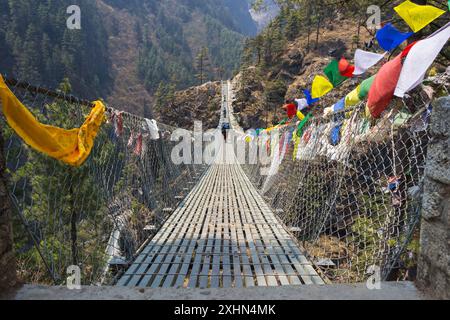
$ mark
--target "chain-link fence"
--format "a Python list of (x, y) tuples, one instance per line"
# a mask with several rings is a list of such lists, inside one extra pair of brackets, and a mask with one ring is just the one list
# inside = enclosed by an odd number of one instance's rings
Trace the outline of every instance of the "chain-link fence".
[[(16, 214), (14, 218), (14, 239), (20, 277), (27, 283), (56, 284), (65, 283), (68, 267), (74, 265), (81, 268), (81, 280), (83, 284), (111, 284), (133, 259), (140, 249), (158, 230), (166, 219), (194, 186), (206, 169), (203, 165), (174, 165), (171, 159), (171, 151), (176, 142), (171, 142), (171, 134), (174, 129), (159, 123), (159, 138), (153, 135), (145, 119), (108, 108), (107, 121), (102, 127), (96, 139), (94, 148), (87, 162), (78, 168), (69, 166), (36, 152), (23, 143), (6, 123), (4, 118), (0, 117), (0, 124), (5, 142), (5, 153), (12, 200)], [(91, 107), (88, 103), (62, 93), (48, 91), (15, 81), (9, 81), (10, 87), (17, 96), (41, 122), (68, 129), (81, 126)]]
[(353, 110), (334, 114), (330, 118), (316, 117), (309, 122), (297, 139), (291, 139), (297, 135), (296, 126), (288, 126), (271, 133), (280, 136), (279, 142), (270, 146), (273, 162), (264, 168), (260, 165), (243, 165), (245, 172), (286, 226), (300, 241), (313, 262), (331, 282), (356, 282), (365, 281), (369, 274), (380, 271), (382, 279), (405, 279), (413, 277), (418, 245), (417, 226), (419, 222), (421, 183), (424, 173), (429, 133), (428, 126), (432, 108), (429, 97), (424, 93), (409, 101), (392, 107), (382, 118), (373, 123), (365, 117), (364, 104), (359, 105)]

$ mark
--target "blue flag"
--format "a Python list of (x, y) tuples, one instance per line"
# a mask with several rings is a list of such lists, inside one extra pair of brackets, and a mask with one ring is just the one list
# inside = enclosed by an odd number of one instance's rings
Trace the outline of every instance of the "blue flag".
[(376, 37), (380, 46), (386, 51), (390, 51), (396, 48), (407, 39), (415, 33), (412, 32), (402, 33), (395, 28), (392, 24), (389, 23), (377, 32)]
[(307, 100), (307, 102), (308, 106), (309, 106), (319, 101), (320, 99), (318, 98), (312, 99), (312, 96), (310, 91), (305, 89), (304, 91), (303, 89), (303, 92)]
[(341, 130), (343, 125), (341, 124), (340, 124), (333, 128), (330, 134), (330, 138), (329, 141), (332, 146), (336, 146), (340, 144), (341, 140)]
[[(340, 114), (335, 114), (333, 117), (333, 121), (336, 122), (336, 125), (332, 130), (330, 134), (329, 140), (331, 145), (336, 146), (340, 143), (341, 139), (341, 130), (343, 126), (343, 121), (345, 118), (345, 114), (343, 113), (338, 113)], [(333, 106), (333, 112), (337, 112), (341, 111), (345, 109), (345, 98), (344, 98), (340, 100), (334, 105)]]
[(343, 110), (344, 110), (345, 106), (345, 98), (343, 98), (334, 105), (333, 106), (333, 112), (337, 112)]

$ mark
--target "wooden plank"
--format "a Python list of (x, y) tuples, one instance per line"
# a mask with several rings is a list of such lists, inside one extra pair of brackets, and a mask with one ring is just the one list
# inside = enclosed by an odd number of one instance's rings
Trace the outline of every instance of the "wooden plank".
[(258, 253), (256, 249), (254, 240), (251, 233), (250, 226), (248, 222), (251, 221), (250, 208), (247, 203), (241, 187), (239, 179), (236, 174), (236, 170), (233, 170), (233, 174), (236, 178), (235, 185), (237, 196), (238, 206), (243, 212), (247, 219), (246, 223), (244, 225), (244, 233), (247, 244), (249, 252), (249, 256), (251, 257), (252, 263), (254, 267), (257, 284), (259, 286), (266, 286), (267, 284), (265, 277), (264, 272), (261, 267), (261, 262)]
[(234, 287), (266, 286), (324, 283), (313, 267), (302, 253), (298, 244), (287, 231), (259, 194), (238, 164), (223, 164), (234, 162), (234, 156), (231, 152), (230, 146), (226, 146), (226, 153), (210, 168), (181, 205), (177, 208), (154, 238), (136, 259), (117, 285), (164, 287), (199, 287), (203, 288)]
[[(220, 288), (221, 259), (221, 255), (222, 233), (222, 220), (223, 212), (225, 205), (224, 203), (227, 197), (225, 193), (224, 186), (224, 182), (225, 178), (222, 169), (220, 169), (221, 175), (220, 173), (219, 188), (218, 203), (217, 207), (216, 216), (213, 222), (215, 235), (214, 240), (213, 238), (214, 244), (213, 251), (214, 253), (210, 278), (210, 288)], [(210, 231), (210, 237), (211, 235), (211, 229)]]
[(130, 267), (125, 276), (119, 281), (118, 285), (136, 286), (141, 279), (142, 275), (146, 273), (151, 264), (156, 262), (157, 257), (163, 249), (167, 236), (174, 232), (178, 226), (185, 221), (179, 219), (181, 215), (183, 215), (184, 211), (189, 203), (199, 194), (198, 190), (205, 187), (207, 184), (205, 178), (193, 190), (186, 200), (186, 206), (180, 206), (164, 225), (160, 232), (154, 238), (138, 257), (131, 268)]
[(213, 166), (212, 174), (214, 182), (209, 186), (206, 192), (210, 192), (212, 195), (210, 202), (206, 203), (203, 209), (203, 215), (205, 216), (205, 220), (201, 230), (201, 234), (200, 238), (198, 242), (198, 246), (194, 252), (194, 256), (195, 254), (193, 265), (189, 275), (188, 288), (196, 288), (199, 276), (200, 270), (203, 260), (203, 253), (205, 249), (205, 243), (207, 242), (207, 238), (209, 227), (210, 220), (212, 216), (212, 212), (214, 205), (216, 201), (217, 193), (218, 170), (217, 166)]
[(226, 196), (225, 199), (223, 217), (223, 241), (222, 264), (222, 288), (228, 288), (232, 287), (233, 283), (233, 276), (231, 270), (230, 244), (231, 238), (230, 221), (232, 221), (232, 212), (233, 208), (232, 203), (232, 199), (234, 196), (233, 190), (230, 187), (229, 180), (230, 182), (229, 173), (229, 166), (225, 166), (225, 175), (228, 179), (225, 179), (224, 192)]
[[(257, 207), (255, 200), (243, 186), (242, 175), (239, 179), (239, 182), (243, 191), (243, 195), (245, 200), (253, 213), (253, 225), (247, 224), (247, 230), (251, 235), (253, 246), (256, 245), (256, 252), (262, 265), (262, 269), (268, 286), (278, 286), (278, 283), (266, 254), (265, 249), (260, 240), (260, 237), (268, 237), (269, 235), (265, 233), (259, 235), (255, 228), (256, 221), (260, 221), (263, 219), (261, 211)], [(263, 232), (265, 230), (260, 230)], [(252, 244), (249, 245), (252, 247)]]
[[(242, 274), (246, 272), (251, 274), (251, 270), (248, 265), (248, 260), (246, 256), (246, 250), (240, 250), (240, 245), (237, 229), (240, 229), (243, 224), (237, 203), (235, 185), (233, 184), (234, 180), (229, 178), (228, 182), (228, 186), (232, 195), (230, 203), (231, 208), (230, 212), (231, 214), (230, 218), (232, 222), (230, 226), (231, 238), (231, 257), (233, 261), (234, 287), (243, 287), (245, 280)], [(254, 286), (253, 277), (248, 277), (247, 281), (247, 286), (249, 287)], [(228, 168), (228, 174), (231, 178), (232, 172), (231, 168)], [(245, 247), (245, 241), (242, 240), (242, 246)], [(242, 266), (243, 262), (247, 264), (244, 268)]]
[[(270, 214), (264, 213), (266, 214), (261, 214), (261, 216), (263, 224), (257, 223), (255, 228), (259, 230), (254, 232), (255, 235), (261, 234), (256, 243), (261, 245), (267, 252), (263, 252), (262, 255), (265, 266), (268, 262), (266, 257), (265, 259), (265, 254), (267, 253), (271, 260), (281, 285), (288, 285), (292, 282), (298, 284), (299, 281), (294, 278), (291, 282), (286, 275), (286, 271), (281, 264), (278, 256), (275, 252), (271, 242), (273, 242), (278, 244), (278, 240), (277, 236), (272, 229), (274, 225), (273, 220)], [(250, 198), (254, 210), (261, 210), (261, 208), (256, 209), (257, 203), (261, 204), (263, 202), (259, 201), (258, 195), (254, 193), (252, 189), (244, 179), (244, 187), (243, 185), (244, 191), (247, 187), (249, 191), (248, 197), (253, 197), (253, 199)], [(289, 274), (293, 274), (293, 268), (287, 268)], [(267, 265), (265, 268), (265, 273), (269, 272)], [(269, 239), (269, 233), (274, 239)], [(275, 285), (273, 280), (271, 280), (272, 285)], [(285, 256), (283, 261), (287, 261)]]
[[(174, 263), (169, 271), (169, 274), (163, 284), (164, 288), (171, 287), (177, 276), (176, 272), (181, 268), (179, 276), (180, 281), (174, 285), (180, 287), (182, 286), (187, 275), (189, 266), (194, 248), (197, 240), (193, 233), (197, 225), (200, 221), (201, 217), (201, 213), (200, 206), (211, 197), (211, 194), (204, 192), (197, 193), (200, 195), (195, 202), (191, 210), (187, 213), (191, 218), (190, 223), (185, 225), (185, 229), (189, 225), (189, 227), (184, 234), (184, 238), (182, 244)], [(210, 182), (211, 176), (209, 176), (207, 181)]]
[(242, 269), (243, 283), (246, 287), (250, 287), (255, 286), (256, 282), (256, 278), (251, 268), (251, 264), (250, 259), (248, 252), (247, 241), (244, 235), (243, 227), (246, 222), (245, 217), (245, 212), (247, 209), (242, 206), (238, 206), (239, 191), (237, 188), (237, 182), (233, 175), (234, 174), (233, 170), (230, 170), (230, 176), (233, 176), (233, 178), (230, 183), (231, 183), (235, 197), (232, 198), (235, 216), (238, 216), (239, 218), (238, 222), (234, 226), (236, 229), (237, 243), (239, 247), (239, 254), (233, 256), (233, 260), (239, 260)]
[[(284, 229), (278, 221), (277, 228), (274, 228), (275, 232), (278, 232), (280, 239), (288, 239), (281, 242), (281, 243), (286, 255), (291, 261), (295, 269), (305, 284), (323, 284), (323, 281), (314, 269), (301, 252), (296, 243), (291, 237)], [(260, 201), (259, 204), (261, 208), (265, 213), (266, 217), (272, 215), (276, 219), (274, 214), (270, 210), (267, 205), (264, 201)], [(243, 178), (246, 182), (248, 190), (253, 193), (254, 197), (256, 198), (260, 197), (256, 190), (251, 187), (251, 183), (245, 175)], [(292, 251), (295, 251), (295, 254), (292, 254)]]

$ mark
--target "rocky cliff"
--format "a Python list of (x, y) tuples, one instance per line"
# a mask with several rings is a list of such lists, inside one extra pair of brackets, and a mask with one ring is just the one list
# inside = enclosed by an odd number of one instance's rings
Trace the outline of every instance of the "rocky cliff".
[(155, 117), (165, 124), (184, 129), (193, 130), (194, 121), (202, 121), (204, 130), (216, 128), (219, 122), (220, 116), (221, 92), (221, 82), (209, 82), (203, 85), (189, 88), (189, 89), (175, 92), (161, 99), (156, 103), (155, 112)]

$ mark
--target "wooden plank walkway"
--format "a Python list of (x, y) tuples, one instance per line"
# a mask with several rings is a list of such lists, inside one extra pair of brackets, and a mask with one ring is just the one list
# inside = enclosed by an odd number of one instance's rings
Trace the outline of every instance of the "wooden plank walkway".
[(315, 284), (324, 283), (295, 241), (278, 220), (246, 176), (239, 164), (218, 161), (207, 172), (198, 184), (163, 226), (161, 230), (144, 249), (120, 280), (117, 286), (180, 288), (184, 287), (195, 288), (218, 288)]

